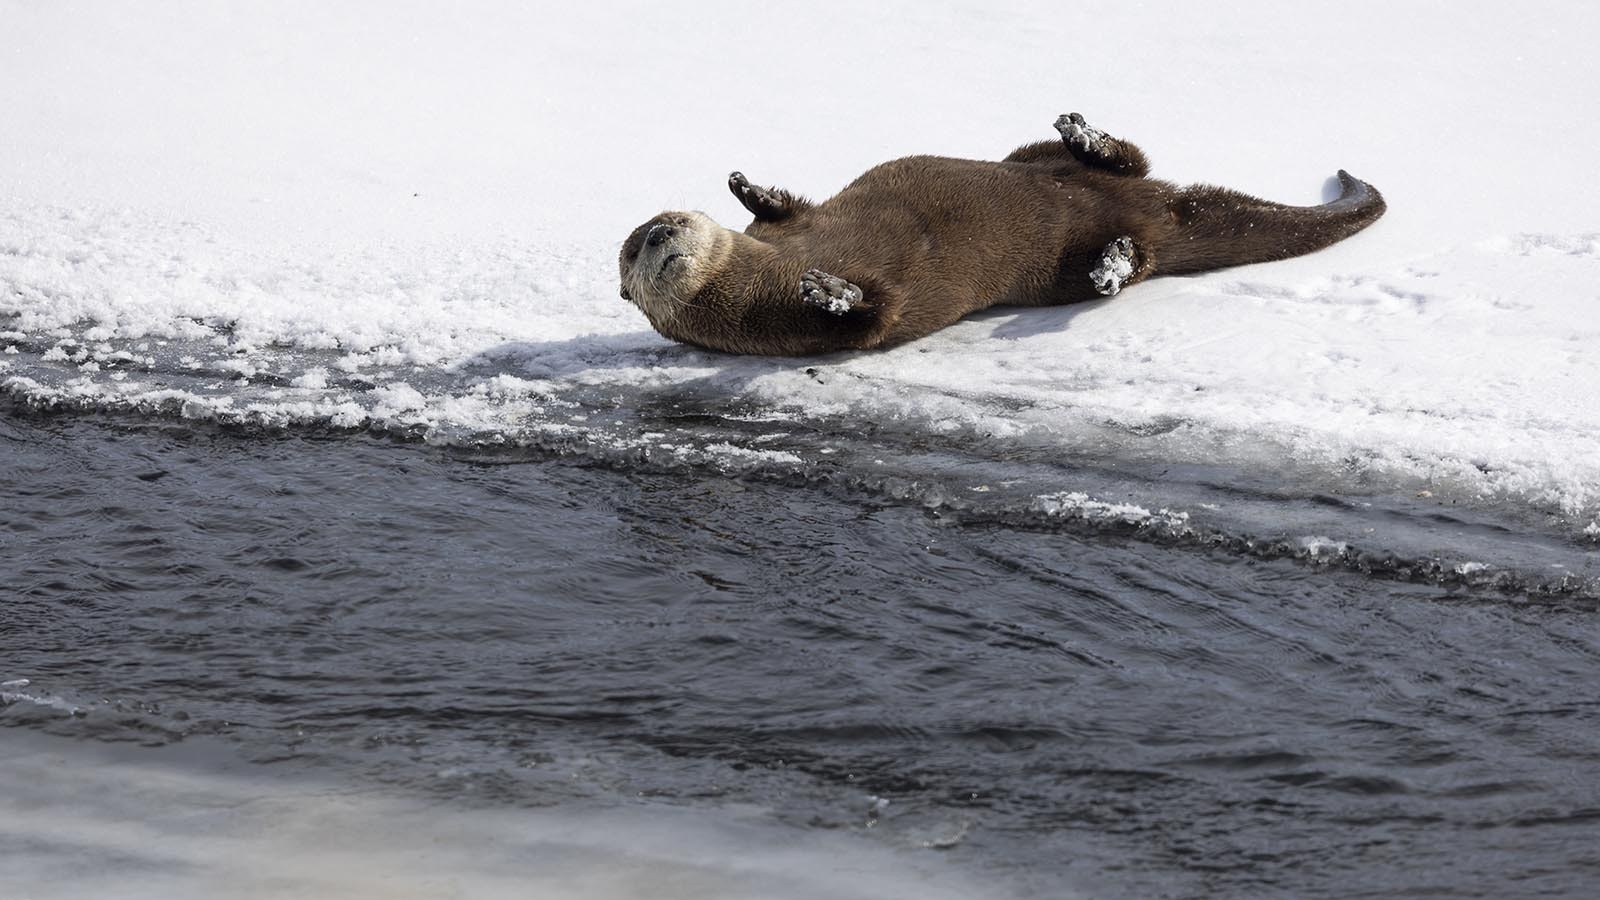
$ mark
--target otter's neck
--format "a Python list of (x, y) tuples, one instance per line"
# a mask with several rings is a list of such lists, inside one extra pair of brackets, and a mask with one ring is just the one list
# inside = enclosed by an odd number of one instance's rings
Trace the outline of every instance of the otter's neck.
[(798, 326), (789, 320), (801, 312), (797, 302), (800, 278), (805, 266), (802, 260), (788, 256), (777, 247), (742, 233), (724, 229), (700, 271), (699, 285), (693, 296), (675, 306), (671, 320), (655, 322), (657, 330), (670, 338), (713, 349), (739, 353), (764, 353), (783, 352), (775, 344), (784, 344)]

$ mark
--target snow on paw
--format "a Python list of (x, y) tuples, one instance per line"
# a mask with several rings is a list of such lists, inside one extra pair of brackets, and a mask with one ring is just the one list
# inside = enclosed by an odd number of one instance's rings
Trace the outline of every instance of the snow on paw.
[(818, 269), (809, 269), (802, 275), (799, 289), (801, 300), (817, 306), (834, 315), (843, 315), (862, 303), (864, 295), (861, 288), (845, 280), (828, 274)]
[(1097, 129), (1090, 127), (1080, 113), (1069, 113), (1059, 117), (1054, 125), (1068, 147), (1084, 153), (1096, 153), (1102, 149), (1105, 134)]
[(1103, 251), (1099, 264), (1090, 271), (1089, 276), (1097, 291), (1104, 296), (1113, 296), (1119, 292), (1123, 284), (1135, 272), (1134, 257), (1134, 246), (1130, 237), (1123, 236), (1110, 243)]

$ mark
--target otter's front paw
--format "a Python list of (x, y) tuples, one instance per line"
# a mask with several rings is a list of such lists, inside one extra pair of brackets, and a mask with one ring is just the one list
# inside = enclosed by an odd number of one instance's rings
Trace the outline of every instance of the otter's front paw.
[(1068, 147), (1084, 153), (1097, 153), (1102, 150), (1105, 137), (1104, 133), (1088, 125), (1080, 113), (1069, 113), (1059, 117), (1054, 126)]
[(809, 269), (802, 275), (799, 289), (801, 300), (813, 304), (834, 315), (842, 315), (863, 304), (864, 294), (860, 287), (840, 278), (828, 274), (818, 269)]
[(728, 176), (728, 184), (731, 192), (742, 201), (752, 198), (761, 198), (766, 192), (751, 183), (742, 172), (734, 171)]
[(745, 208), (753, 214), (765, 218), (776, 218), (782, 216), (787, 209), (782, 196), (774, 189), (763, 188), (752, 184), (741, 172), (736, 171), (729, 175), (728, 182), (730, 190)]
[(1134, 256), (1135, 248), (1131, 238), (1123, 236), (1110, 243), (1103, 251), (1098, 265), (1091, 270), (1089, 276), (1097, 291), (1104, 296), (1113, 296), (1119, 292), (1123, 283), (1131, 277), (1136, 269)]

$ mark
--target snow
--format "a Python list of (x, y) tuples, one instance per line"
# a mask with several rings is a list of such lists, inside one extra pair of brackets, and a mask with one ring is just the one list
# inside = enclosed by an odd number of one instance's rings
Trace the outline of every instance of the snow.
[(308, 390), (325, 390), (328, 386), (328, 374), (325, 368), (313, 368), (308, 370), (304, 374), (293, 379), (290, 383), (295, 387)]
[(1095, 499), (1082, 492), (1060, 492), (1034, 498), (1034, 508), (1050, 516), (1081, 519), (1096, 523), (1129, 525), (1141, 528), (1160, 528), (1182, 532), (1187, 526), (1188, 514), (1164, 509), (1155, 512), (1134, 504), (1108, 502)]
[[(1345, 542), (1319, 535), (1300, 537), (1299, 545), (1313, 559), (1323, 556), (1329, 556), (1336, 557), (1347, 553), (1349, 549)], [(1472, 569), (1469, 565), (1462, 565), (1458, 570), (1459, 574), (1467, 574), (1483, 567), (1480, 565)]]
[[(597, 2), (550, 9), (512, 3), (166, 4), (0, 3), (0, 328), (10, 366), (0, 380), (10, 394), (275, 422), (397, 423), (435, 437), (452, 429), (505, 434), (582, 396), (679, 391), (791, 418), (895, 423), (927, 433), (1052, 442), (1064, 451), (1239, 465), (1306, 477), (1333, 472), (1379, 488), (1526, 502), (1582, 529), (1600, 514), (1600, 221), (1600, 192), (1590, 170), (1600, 83), (1591, 47), (1600, 11), (1585, 2), (1510, 3), (1453, 16), (1421, 2), (1278, 3), (1250, 0), (1205, 9), (1168, 0), (1068, 12), (1055, 2), (818, 4), (788, 9)], [(1311, 257), (1184, 278), (1151, 279), (1107, 300), (1059, 310), (994, 310), (895, 351), (802, 361), (729, 358), (671, 346), (617, 295), (616, 246), (635, 225), (664, 208), (697, 208), (736, 228), (749, 220), (724, 185), (729, 170), (819, 198), (875, 163), (912, 152), (996, 158), (1022, 143), (1051, 137), (1056, 116), (1069, 110), (1145, 149), (1161, 178), (1218, 183), (1288, 203), (1331, 198), (1341, 166), (1383, 190), (1391, 209), (1373, 229)], [(137, 370), (165, 341), (215, 380), (222, 395), (168, 388)], [(807, 65), (780, 52), (776, 39), (826, 40), (833, 66)], [(1106, 56), (1061, 52), (1093, 17), (1092, 33), (1118, 36)], [(276, 397), (227, 393), (266, 374), (281, 377)], [(698, 450), (737, 465), (748, 449), (716, 443)]]

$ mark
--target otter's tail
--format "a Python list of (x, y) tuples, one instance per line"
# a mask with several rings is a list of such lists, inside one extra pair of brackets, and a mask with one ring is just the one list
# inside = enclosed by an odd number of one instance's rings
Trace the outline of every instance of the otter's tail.
[(1288, 258), (1320, 250), (1365, 228), (1385, 213), (1386, 205), (1378, 190), (1340, 169), (1341, 197), (1320, 206), (1298, 207), (1274, 203), (1228, 189), (1203, 185), (1186, 188), (1172, 201), (1172, 210), (1177, 220), (1177, 238), (1159, 252), (1155, 262), (1161, 274), (1183, 274)]

